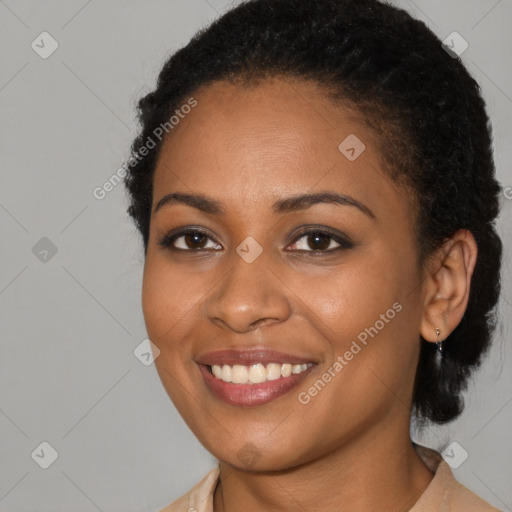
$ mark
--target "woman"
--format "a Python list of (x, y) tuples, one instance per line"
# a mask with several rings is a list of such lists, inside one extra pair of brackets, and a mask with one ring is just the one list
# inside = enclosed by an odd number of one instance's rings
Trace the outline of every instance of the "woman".
[(164, 387), (188, 426), (220, 463), (189, 494), (162, 510), (233, 511), (289, 510), (406, 511), (490, 511), (495, 509), (455, 481), (450, 468), (437, 453), (410, 442), (410, 420), (443, 424), (462, 412), (461, 392), (491, 341), (492, 316), (499, 294), (501, 243), (494, 229), (500, 188), (495, 178), (488, 122), (479, 88), (463, 66), (424, 25), (401, 10), (374, 0), (253, 0), (237, 6), (196, 36), (164, 64), (155, 90), (139, 102), (141, 133), (134, 142), (126, 183), (131, 199), (129, 211), (141, 233), (145, 250), (143, 308), (148, 334), (160, 354), (155, 362)]

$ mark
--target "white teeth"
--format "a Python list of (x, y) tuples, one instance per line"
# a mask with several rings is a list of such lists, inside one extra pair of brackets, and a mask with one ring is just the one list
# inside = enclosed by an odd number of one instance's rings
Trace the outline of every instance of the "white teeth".
[(267, 377), (267, 373), (265, 367), (261, 364), (255, 364), (250, 367), (248, 377), (249, 382), (253, 383), (253, 384), (265, 382)]
[(291, 375), (292, 365), (290, 364), (283, 364), (281, 367), (281, 376), (283, 377), (287, 377)]
[(269, 380), (275, 380), (281, 377), (281, 367), (282, 366), (277, 363), (268, 363), (266, 367), (266, 374), (267, 372), (266, 379)]
[(243, 384), (247, 382), (248, 380), (248, 369), (246, 366), (238, 365), (234, 365), (232, 369), (232, 382), (234, 383)]
[(292, 374), (297, 374), (301, 372), (301, 365), (299, 364), (295, 365), (292, 365)]
[(222, 371), (221, 378), (224, 382), (231, 382), (232, 380), (232, 371), (231, 366), (227, 365), (225, 365), (222, 367)]
[(300, 364), (290, 364), (268, 363), (265, 368), (264, 364), (258, 363), (250, 366), (238, 365), (222, 365), (212, 365), (211, 368), (213, 374), (216, 378), (228, 383), (231, 382), (239, 384), (256, 384), (268, 381), (276, 380), (282, 377), (288, 377), (292, 374), (299, 374), (311, 367), (314, 363)]
[(212, 371), (215, 376), (216, 377), (220, 379), (222, 378), (222, 367), (218, 365), (213, 365), (212, 367)]

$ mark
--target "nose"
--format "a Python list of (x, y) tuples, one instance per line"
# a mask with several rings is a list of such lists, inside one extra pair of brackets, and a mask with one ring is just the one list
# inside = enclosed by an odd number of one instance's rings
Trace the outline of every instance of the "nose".
[(267, 324), (283, 322), (291, 315), (290, 301), (286, 295), (286, 287), (270, 267), (264, 253), (250, 264), (235, 253), (231, 269), (218, 286), (214, 288), (205, 305), (205, 313), (211, 321), (239, 333), (250, 331)]

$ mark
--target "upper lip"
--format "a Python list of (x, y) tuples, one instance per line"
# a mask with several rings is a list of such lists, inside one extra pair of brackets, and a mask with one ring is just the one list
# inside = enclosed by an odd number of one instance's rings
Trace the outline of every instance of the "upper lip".
[(268, 349), (249, 349), (241, 350), (228, 349), (209, 352), (198, 357), (196, 363), (212, 366), (213, 365), (241, 365), (250, 366), (258, 363), (265, 365), (270, 363), (291, 364), (305, 364), (314, 362), (312, 359), (284, 353)]

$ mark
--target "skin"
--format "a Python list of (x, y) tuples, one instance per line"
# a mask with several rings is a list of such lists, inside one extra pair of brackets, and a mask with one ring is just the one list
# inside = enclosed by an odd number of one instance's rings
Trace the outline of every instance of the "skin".
[[(390, 181), (372, 134), (347, 107), (330, 102), (316, 83), (275, 77), (249, 88), (218, 81), (193, 93), (199, 104), (175, 127), (162, 148), (154, 176), (153, 207), (168, 193), (202, 194), (223, 204), (225, 215), (202, 212), (187, 204), (170, 203), (153, 212), (143, 280), (143, 310), (149, 337), (161, 351), (155, 362), (163, 385), (183, 418), (202, 444), (220, 461), (221, 478), (214, 497), (215, 511), (246, 510), (402, 511), (409, 510), (433, 478), (414, 450), (409, 435), (410, 411), (420, 336), (435, 343), (437, 326), (443, 340), (458, 325), (466, 308), (477, 249), (471, 233), (459, 231), (423, 265), (418, 260), (411, 195)], [(304, 357), (316, 363), (313, 371), (294, 390), (260, 407), (236, 407), (217, 399), (205, 385), (195, 360), (205, 352), (230, 348), (260, 348), (264, 347)], [(403, 307), (308, 404), (299, 403), (298, 393), (308, 390), (349, 348), (360, 332), (371, 326), (397, 302)], [(354, 206), (322, 203), (289, 213), (274, 213), (271, 204), (287, 196), (328, 191), (350, 196), (372, 210), (374, 218)], [(348, 237), (354, 246), (325, 254), (311, 254), (320, 245), (297, 230), (310, 225), (327, 227)], [(190, 226), (203, 229), (210, 238), (188, 241), (183, 236), (175, 241), (181, 252), (157, 244), (169, 231)], [(355, 161), (349, 161), (337, 147), (350, 134), (355, 134), (367, 147)], [(256, 260), (248, 264), (235, 250), (250, 235), (264, 250)], [(248, 452), (247, 442), (257, 454), (250, 463), (239, 455)], [(338, 242), (328, 238), (321, 250), (339, 248)]]

